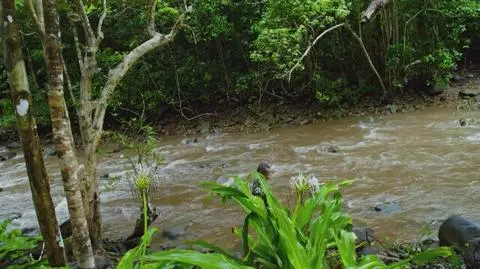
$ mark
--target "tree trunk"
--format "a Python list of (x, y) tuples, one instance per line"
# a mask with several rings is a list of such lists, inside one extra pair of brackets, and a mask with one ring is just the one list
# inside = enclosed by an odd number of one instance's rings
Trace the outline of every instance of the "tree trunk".
[(82, 182), (83, 182), (82, 191), (84, 191), (84, 204), (88, 209), (89, 215), (87, 215), (87, 219), (89, 224), (89, 230), (93, 245), (95, 250), (100, 247), (102, 238), (101, 233), (101, 221), (99, 191), (98, 181), (96, 178), (96, 147), (94, 147), (90, 139), (88, 144), (85, 148), (85, 158), (86, 158), (84, 166), (85, 168), (85, 177)]
[(85, 39), (84, 50), (82, 51), (76, 31), (74, 28), (74, 36), (75, 46), (81, 72), (79, 121), (86, 159), (85, 166), (85, 177), (82, 181), (82, 194), (90, 232), (94, 249), (99, 246), (101, 234), (100, 202), (99, 198), (100, 194), (98, 183), (96, 176), (96, 158), (95, 153), (100, 141), (103, 129), (103, 126), (108, 100), (118, 84), (128, 71), (133, 64), (147, 53), (172, 41), (178, 31), (183, 25), (186, 15), (192, 8), (188, 8), (179, 18), (173, 26), (170, 33), (164, 35), (154, 31), (154, 17), (157, 0), (151, 0), (147, 30), (151, 36), (151, 38), (130, 51), (116, 67), (110, 71), (106, 82), (102, 90), (101, 97), (96, 100), (92, 100), (91, 91), (93, 79), (96, 71), (96, 53), (103, 38), (102, 25), (106, 15), (106, 0), (102, 1), (104, 10), (97, 26), (97, 33), (95, 34), (89, 20), (82, 0), (74, 0), (74, 7), (78, 13), (83, 29), (83, 35)]
[(16, 23), (15, 6), (15, 0), (3, 0), (2, 5), (2, 17), (4, 24), (4, 54), (5, 66), (8, 73), (9, 82), (11, 89), (12, 102), (16, 105), (16, 118), (18, 131), (23, 147), (24, 156), (35, 210), (41, 233), (45, 243), (47, 256), (50, 266), (56, 267), (65, 266), (66, 260), (62, 239), (59, 230), (55, 212), (55, 208), (50, 193), (50, 188), (48, 175), (46, 170), (37, 132), (35, 119), (32, 110), (32, 98), (28, 83), (27, 74), (20, 45), (20, 39), (18, 27)]
[(82, 198), (78, 176), (78, 166), (69, 117), (64, 97), (63, 84), (63, 67), (60, 48), (60, 32), (58, 16), (55, 0), (44, 0), (43, 5), (44, 13), (45, 33), (43, 42), (46, 66), (48, 77), (48, 101), (53, 131), (54, 141), (56, 146), (57, 154), (60, 161), (61, 174), (69, 211), (73, 234), (72, 239), (72, 246), (79, 268), (95, 268), (94, 259), (91, 243), (89, 236), (87, 220), (84, 212)]

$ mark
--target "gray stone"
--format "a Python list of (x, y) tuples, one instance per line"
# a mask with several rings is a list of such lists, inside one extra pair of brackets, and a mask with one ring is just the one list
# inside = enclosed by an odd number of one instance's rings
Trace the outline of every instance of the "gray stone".
[(6, 161), (11, 159), (15, 157), (16, 155), (16, 153), (12, 151), (8, 151), (6, 152), (0, 153), (0, 161)]
[(380, 203), (375, 205), (373, 209), (377, 212), (381, 212), (386, 214), (390, 214), (400, 210), (401, 208), (400, 203), (398, 202), (387, 202), (383, 203)]
[(22, 235), (29, 236), (36, 236), (40, 234), (38, 229), (37, 228), (29, 227), (28, 228), (24, 228), (20, 231), (22, 231)]
[(301, 125), (306, 125), (312, 123), (312, 119), (305, 119), (301, 121), (300, 124)]
[(20, 219), (22, 216), (22, 214), (18, 212), (12, 212), (10, 216), (7, 218), (13, 220)]
[(386, 107), (389, 112), (393, 114), (395, 114), (397, 111), (397, 106), (394, 104), (389, 104), (391, 105), (387, 105)]
[(478, 123), (478, 121), (474, 119), (467, 118), (463, 118), (459, 120), (459, 123), (461, 127), (471, 126), (479, 124)]
[(185, 138), (187, 139), (183, 139), (181, 142), (182, 144), (187, 145), (193, 144), (198, 142), (198, 139), (196, 138)]
[(463, 80), (463, 77), (456, 73), (454, 73), (452, 79), (452, 80), (457, 82)]
[(459, 93), (459, 96), (462, 98), (468, 98), (477, 97), (475, 96), (480, 95), (480, 88), (475, 88), (477, 89), (472, 88), (470, 89), (461, 90)]
[(356, 240), (355, 245), (358, 245), (364, 243), (371, 244), (374, 240), (373, 236), (374, 234), (374, 230), (368, 227), (354, 227), (352, 230), (352, 232), (356, 235), (357, 239)]
[(380, 249), (375, 247), (366, 247), (361, 250), (361, 254), (364, 256), (369, 255), (382, 255), (383, 253), (384, 252)]
[(223, 175), (218, 178), (217, 177), (216, 183), (223, 185), (228, 187), (233, 185), (234, 183), (234, 178), (230, 176), (227, 176)]
[(327, 150), (329, 153), (336, 153), (340, 151), (339, 147), (335, 145), (330, 145)]
[(45, 150), (45, 154), (48, 156), (55, 156), (57, 153), (56, 148), (53, 147)]
[(184, 236), (185, 233), (188, 228), (192, 225), (193, 225), (193, 222), (186, 222), (188, 223), (184, 223), (173, 226), (164, 230), (162, 234), (162, 236), (171, 240), (177, 239), (179, 237)]
[(16, 141), (14, 142), (13, 142), (7, 145), (7, 148), (12, 149), (17, 149), (21, 148), (22, 144), (20, 142)]

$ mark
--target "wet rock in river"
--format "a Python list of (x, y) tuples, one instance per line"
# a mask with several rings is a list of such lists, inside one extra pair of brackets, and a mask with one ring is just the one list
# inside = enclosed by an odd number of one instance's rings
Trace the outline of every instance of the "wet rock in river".
[(20, 219), (22, 216), (23, 215), (19, 212), (12, 212), (9, 217), (6, 218), (12, 220)]
[(480, 88), (476, 89), (474, 88), (470, 88), (472, 89), (465, 89), (460, 91), (459, 93), (459, 97), (464, 98), (472, 98), (477, 96), (480, 95)]
[(301, 125), (307, 125), (312, 123), (312, 119), (305, 119), (301, 121), (300, 124)]
[(16, 155), (16, 153), (11, 151), (6, 151), (8, 152), (4, 152), (0, 153), (0, 161), (6, 161), (11, 159), (15, 157)]
[(368, 227), (354, 227), (352, 230), (352, 232), (356, 235), (357, 239), (356, 238), (355, 244), (358, 245), (364, 243), (371, 244), (374, 240), (373, 236), (374, 236), (374, 230)]
[(53, 148), (49, 148), (45, 150), (45, 154), (48, 156), (55, 156), (57, 153), (56, 148), (52, 147)]
[(183, 139), (181, 142), (182, 144), (187, 145), (194, 144), (198, 142), (198, 139), (196, 138), (186, 138), (187, 139)]
[(327, 149), (328, 152), (331, 153), (336, 153), (340, 151), (339, 147), (335, 145), (330, 145)]
[(360, 253), (364, 256), (371, 255), (380, 255), (385, 256), (383, 251), (380, 248), (372, 247), (369, 246), (362, 249)]
[(13, 142), (7, 145), (7, 148), (12, 149), (17, 149), (21, 148), (22, 144), (20, 142), (16, 141), (14, 142)]
[(395, 114), (396, 113), (398, 108), (397, 107), (395, 104), (390, 104), (386, 106), (387, 111), (391, 113), (391, 114)]
[(164, 230), (162, 234), (162, 236), (171, 240), (177, 239), (179, 237), (184, 236), (185, 233), (188, 228), (192, 225), (193, 225), (193, 222), (186, 222), (188, 223), (184, 223), (173, 226)]
[(477, 120), (473, 119), (466, 118), (468, 119), (463, 118), (459, 120), (459, 123), (461, 127), (471, 126), (474, 125), (478, 124)]
[(222, 175), (216, 181), (216, 183), (223, 185), (228, 187), (233, 185), (234, 183), (234, 178), (230, 176)]
[(480, 268), (480, 227), (475, 223), (459, 215), (455, 215), (450, 217), (440, 226), (438, 234), (439, 242), (440, 246), (451, 246), (461, 253), (468, 268)]
[(398, 202), (383, 202), (385, 203), (380, 203), (375, 205), (373, 208), (376, 212), (381, 212), (386, 214), (390, 214), (401, 209), (400, 203)]
[(20, 231), (22, 231), (22, 235), (29, 236), (36, 236), (40, 234), (38, 229), (37, 228), (29, 227), (28, 228), (24, 228)]
[(0, 192), (3, 192), (4, 189), (0, 187)]

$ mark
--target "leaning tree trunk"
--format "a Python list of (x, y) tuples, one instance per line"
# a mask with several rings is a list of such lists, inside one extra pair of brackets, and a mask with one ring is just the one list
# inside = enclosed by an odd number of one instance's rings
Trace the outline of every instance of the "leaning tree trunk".
[(28, 174), (32, 197), (41, 233), (45, 243), (47, 256), (50, 266), (56, 267), (65, 266), (66, 261), (65, 254), (55, 212), (55, 208), (51, 198), (49, 180), (44, 161), (32, 109), (32, 98), (28, 83), (27, 74), (20, 45), (20, 39), (18, 27), (16, 23), (15, 8), (15, 0), (3, 0), (2, 5), (3, 9), (4, 35), (4, 55), (5, 65), (8, 75), (13, 104), (16, 104), (16, 119), (18, 132), (22, 142), (25, 161)]
[(78, 165), (68, 113), (64, 97), (63, 84), (63, 65), (60, 48), (60, 31), (58, 17), (55, 0), (45, 0), (43, 3), (44, 14), (45, 32), (43, 39), (46, 66), (48, 77), (48, 100), (55, 144), (60, 161), (61, 173), (71, 221), (73, 234), (72, 239), (72, 245), (79, 268), (95, 268), (94, 259), (91, 243), (89, 236), (87, 220), (84, 212), (82, 198), (78, 176)]

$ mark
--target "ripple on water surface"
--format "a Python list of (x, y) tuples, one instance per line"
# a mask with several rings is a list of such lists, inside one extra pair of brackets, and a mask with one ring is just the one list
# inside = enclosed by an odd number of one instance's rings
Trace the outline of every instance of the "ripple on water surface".
[[(479, 193), (480, 134), (477, 128), (460, 128), (458, 119), (464, 117), (480, 117), (479, 113), (464, 114), (444, 109), (428, 109), (411, 113), (361, 119), (334, 120), (329, 122), (275, 130), (267, 133), (245, 134), (225, 134), (198, 138), (194, 144), (180, 138), (164, 138), (157, 151), (165, 156), (165, 163), (162, 167), (157, 197), (151, 201), (161, 214), (156, 224), (160, 227), (168, 227), (192, 220), (193, 225), (188, 229), (184, 239), (200, 238), (229, 247), (237, 247), (238, 241), (231, 233), (232, 226), (241, 225), (243, 216), (240, 210), (234, 206), (223, 205), (213, 200), (198, 186), (202, 180), (214, 180), (223, 175), (238, 175), (254, 170), (261, 160), (269, 161), (274, 171), (271, 183), (274, 190), (284, 202), (291, 202), (289, 178), (299, 172), (316, 175), (321, 181), (330, 180), (355, 179), (356, 183), (344, 190), (347, 208), (353, 215), (356, 223), (363, 223), (372, 226), (379, 234), (393, 238), (400, 237), (407, 239), (419, 236), (424, 226), (433, 223), (437, 223), (454, 213), (465, 214), (474, 219), (480, 219), (480, 214), (475, 207), (480, 201)], [(107, 232), (117, 237), (131, 232), (140, 209), (138, 201), (132, 197), (126, 174), (120, 172), (129, 169), (125, 159), (114, 153), (99, 159), (99, 175), (119, 172), (119, 181), (109, 186), (109, 180), (100, 180), (102, 192), (102, 213)], [(15, 159), (0, 163), (0, 187), (6, 189), (2, 193), (3, 218), (12, 212), (22, 212), (24, 216), (14, 224), (21, 227), (36, 226), (24, 165), (20, 159)], [(66, 218), (67, 211), (55, 158), (46, 158), (47, 165), (52, 178), (52, 192), (60, 218)], [(373, 211), (372, 207), (382, 203), (395, 203), (399, 206), (389, 214)], [(336, 153), (328, 152), (328, 145), (336, 145), (340, 150)]]

